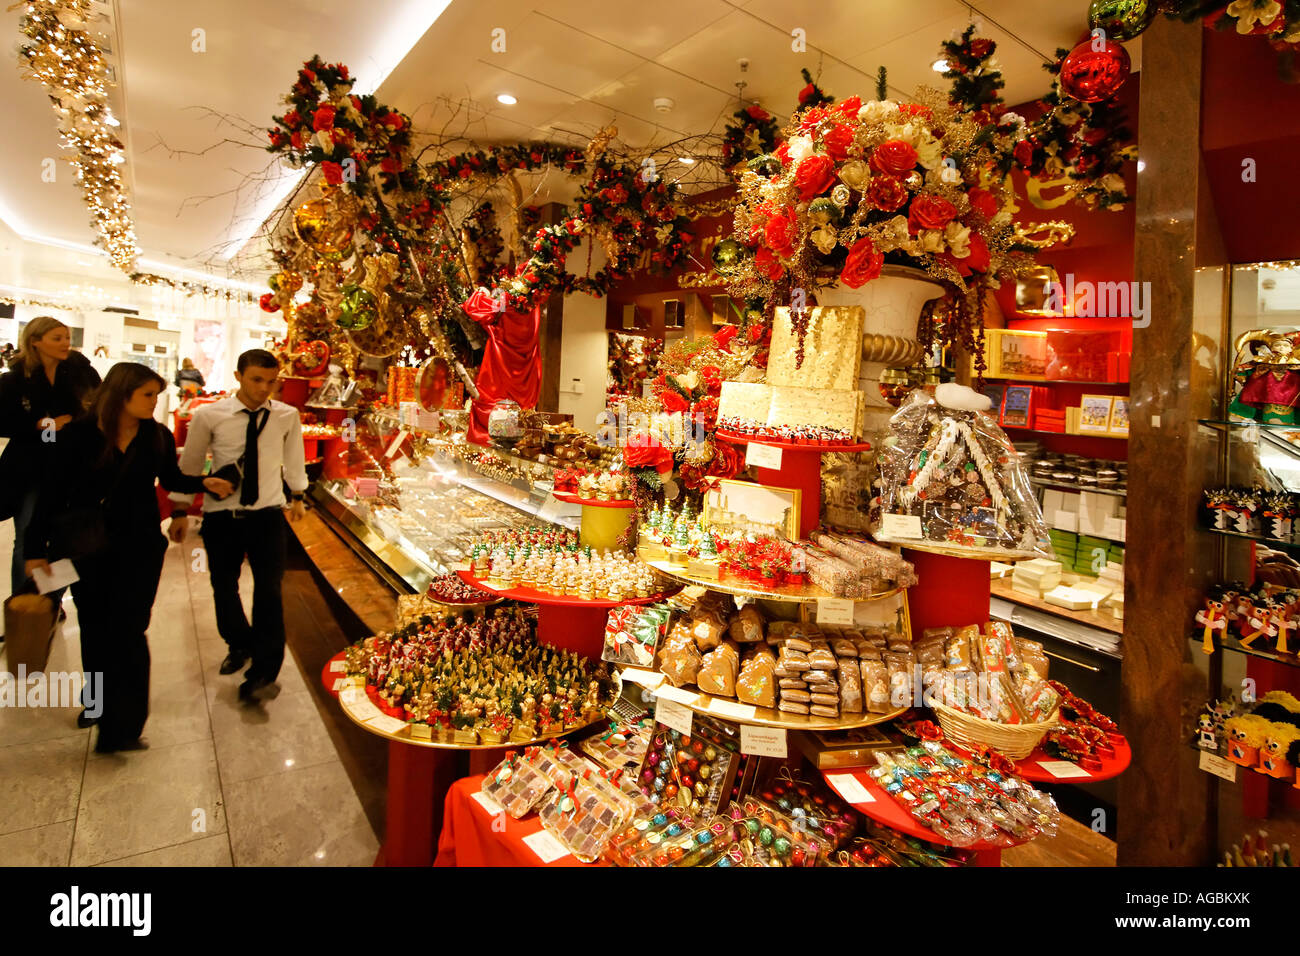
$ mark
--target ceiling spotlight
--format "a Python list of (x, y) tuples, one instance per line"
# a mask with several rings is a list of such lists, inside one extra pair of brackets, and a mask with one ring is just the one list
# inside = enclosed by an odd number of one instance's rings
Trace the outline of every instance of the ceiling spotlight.
[(931, 67), (933, 71), (940, 73), (945, 73), (949, 68), (948, 60), (941, 58), (933, 62)]
[(681, 156), (683, 157), (678, 157), (678, 161), (686, 165), (693, 165), (696, 161), (693, 157)]
[(517, 98), (511, 94), (505, 93), (497, 95), (497, 100), (500, 104), (510, 106), (517, 104)]

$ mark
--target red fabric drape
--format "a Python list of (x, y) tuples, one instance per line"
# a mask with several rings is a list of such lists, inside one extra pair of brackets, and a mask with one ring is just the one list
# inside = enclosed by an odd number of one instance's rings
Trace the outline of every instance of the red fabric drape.
[(497, 301), (484, 290), (479, 288), (462, 307), (466, 313), (485, 328), (488, 338), (476, 383), (480, 397), (472, 402), (468, 436), (471, 442), (488, 445), (487, 421), (493, 402), (510, 398), (524, 408), (534, 408), (539, 398), (541, 379), (539, 340), (540, 307), (536, 307), (527, 314), (508, 309), (497, 311)]

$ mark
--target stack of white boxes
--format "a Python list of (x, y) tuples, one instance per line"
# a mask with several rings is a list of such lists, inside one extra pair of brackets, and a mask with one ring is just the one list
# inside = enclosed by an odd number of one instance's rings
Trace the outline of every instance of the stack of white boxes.
[(1042, 506), (1044, 518), (1050, 527), (1072, 532), (1091, 535), (1114, 541), (1126, 541), (1126, 510), (1121, 497), (1093, 492), (1072, 492), (1055, 489), (1045, 489)]

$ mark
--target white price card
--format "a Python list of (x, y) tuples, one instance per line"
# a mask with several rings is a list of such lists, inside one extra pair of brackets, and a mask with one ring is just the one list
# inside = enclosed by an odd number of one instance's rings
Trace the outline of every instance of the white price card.
[(752, 705), (744, 704), (715, 698), (709, 702), (709, 713), (734, 720), (748, 720), (755, 718), (756, 708)]
[(788, 756), (787, 735), (784, 728), (772, 728), (749, 725), (741, 725), (741, 754), (783, 758)]
[(627, 667), (622, 669), (620, 673), (624, 681), (635, 683), (645, 688), (653, 690), (661, 685), (665, 679), (664, 674), (643, 669)]
[(825, 598), (818, 598), (816, 606), (816, 623), (831, 625), (852, 625), (854, 620), (855, 602), (851, 599)]
[(490, 797), (481, 791), (478, 791), (472, 794), (471, 798), (476, 802), (492, 817), (496, 817), (504, 812), (503, 808)]
[(699, 698), (698, 693), (691, 692), (674, 686), (670, 684), (664, 683), (656, 690), (656, 696), (679, 704), (686, 705), (694, 704)]
[(345, 677), (343, 678), (336, 678), (333, 683), (332, 689), (335, 693), (340, 692), (346, 688), (352, 686), (350, 680)]
[(330, 662), (329, 668), (330, 672), (337, 673), (342, 673), (346, 671), (346, 662), (343, 660), (334, 660)]
[(841, 774), (827, 774), (825, 779), (839, 794), (842, 798), (852, 804), (867, 803), (874, 802), (875, 798), (852, 774), (845, 773)]
[(413, 723), (409, 725), (410, 727), (410, 736), (414, 739), (419, 739), (432, 740), (432, 729), (429, 725), (421, 723)]
[(1040, 767), (1059, 779), (1076, 778), (1089, 778), (1091, 774), (1070, 761), (1058, 760), (1060, 761), (1041, 760), (1037, 762)]
[(919, 516), (911, 515), (883, 514), (881, 532), (883, 537), (891, 539), (921, 539), (923, 535)]
[(401, 428), (398, 433), (384, 454), (384, 458), (392, 458), (397, 452), (403, 442), (410, 435), (406, 428)]
[(31, 576), (37, 585), (40, 594), (47, 594), (58, 589), (67, 587), (79, 581), (79, 576), (72, 561), (67, 558), (50, 563), (44, 567), (36, 568)]
[(346, 706), (353, 706), (367, 699), (363, 688), (353, 687), (343, 688), (340, 693), (340, 702)]
[(782, 464), (783, 450), (779, 447), (754, 442), (747, 444), (746, 465), (769, 469), (780, 469)]
[(543, 863), (550, 863), (570, 854), (559, 840), (548, 831), (544, 829), (523, 838), (523, 842), (536, 854)]
[(1237, 765), (1223, 757), (1202, 750), (1200, 754), (1199, 765), (1200, 769), (1230, 782), (1235, 782)]
[(660, 696), (656, 702), (655, 717), (657, 722), (686, 736), (691, 736), (693, 723), (693, 713), (690, 709), (675, 702)]
[(380, 731), (391, 734), (396, 734), (408, 726), (406, 721), (398, 719), (382, 713), (375, 708), (377, 713), (364, 721), (367, 725)]

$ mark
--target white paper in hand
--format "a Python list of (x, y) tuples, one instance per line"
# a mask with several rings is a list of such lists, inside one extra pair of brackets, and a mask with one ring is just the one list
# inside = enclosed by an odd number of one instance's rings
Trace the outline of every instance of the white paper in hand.
[(79, 576), (70, 558), (51, 562), (46, 568), (36, 568), (33, 574), (33, 578), (41, 594), (47, 594), (59, 589), (64, 588), (79, 580)]

